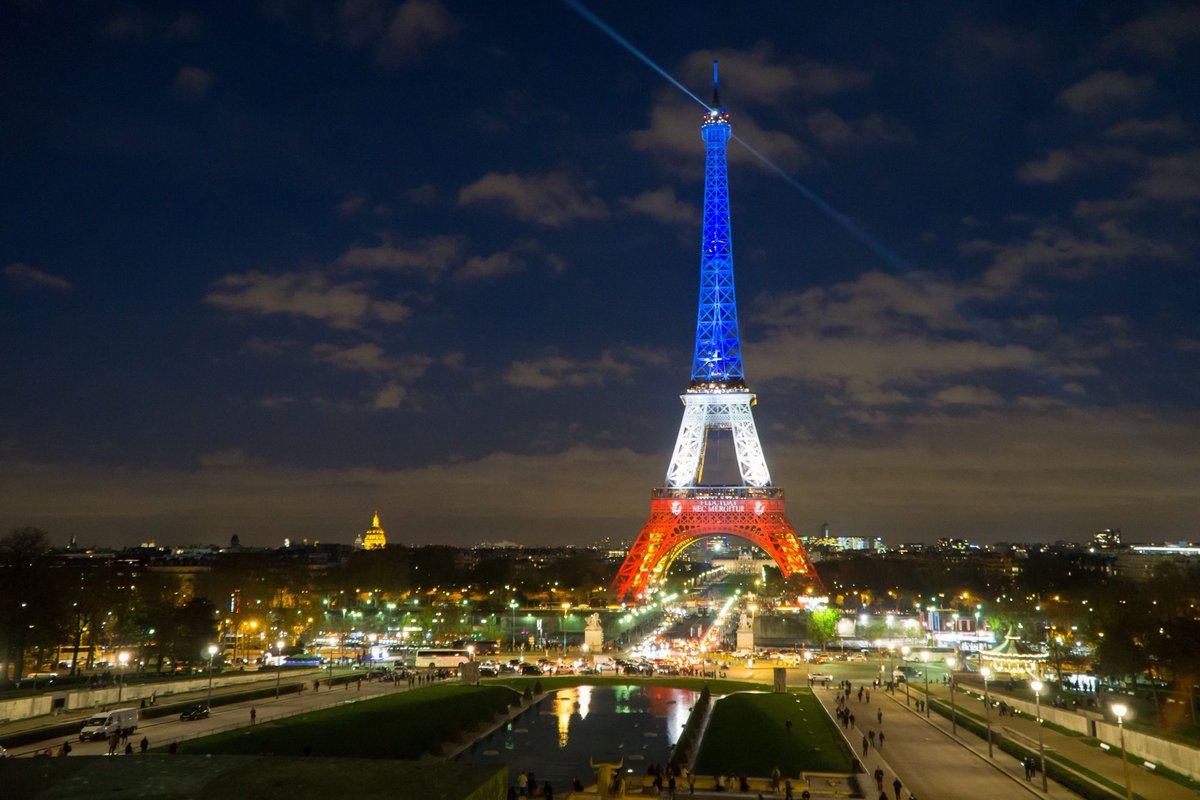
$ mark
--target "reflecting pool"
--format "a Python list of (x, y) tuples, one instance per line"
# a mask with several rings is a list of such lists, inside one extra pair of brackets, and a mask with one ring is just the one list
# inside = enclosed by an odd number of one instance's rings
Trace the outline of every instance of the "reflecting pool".
[(518, 772), (533, 770), (539, 786), (549, 780), (557, 793), (565, 794), (576, 776), (585, 786), (594, 782), (595, 776), (588, 759), (611, 762), (624, 758), (623, 770), (642, 774), (650, 764), (665, 765), (687, 721), (698, 692), (658, 686), (603, 686), (565, 687), (471, 747), (459, 759), (471, 763), (507, 763), (513, 784)]

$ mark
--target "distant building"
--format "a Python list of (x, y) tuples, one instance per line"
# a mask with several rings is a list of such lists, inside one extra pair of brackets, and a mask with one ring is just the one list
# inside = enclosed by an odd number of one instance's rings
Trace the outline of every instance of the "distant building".
[(371, 527), (366, 530), (365, 533), (356, 538), (355, 544), (356, 548), (365, 550), (382, 549), (386, 546), (386, 538), (384, 529), (380, 526), (380, 520), (378, 512), (375, 512)]
[(1093, 534), (1091, 538), (1091, 545), (1096, 548), (1102, 549), (1117, 548), (1121, 548), (1121, 533), (1120, 529), (1104, 529)]
[(1190, 543), (1182, 543), (1151, 545), (1134, 545), (1118, 554), (1115, 563), (1115, 571), (1120, 575), (1136, 582), (1143, 582), (1152, 578), (1159, 564), (1171, 563), (1187, 569), (1200, 565), (1200, 545)]

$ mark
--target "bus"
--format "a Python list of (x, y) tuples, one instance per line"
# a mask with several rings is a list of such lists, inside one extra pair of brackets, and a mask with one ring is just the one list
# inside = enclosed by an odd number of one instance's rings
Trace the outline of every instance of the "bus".
[(471, 660), (471, 653), (466, 649), (454, 649), (433, 648), (417, 650), (414, 664), (415, 668), (456, 668), (462, 663)]

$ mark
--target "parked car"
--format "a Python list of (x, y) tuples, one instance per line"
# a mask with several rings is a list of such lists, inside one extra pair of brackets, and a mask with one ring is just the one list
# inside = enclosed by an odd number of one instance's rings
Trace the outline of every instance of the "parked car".
[(210, 709), (208, 705), (201, 703), (187, 707), (180, 715), (180, 721), (188, 721), (208, 718), (210, 715)]
[(533, 664), (527, 664), (522, 665), (521, 672), (522, 675), (533, 676), (539, 676), (543, 674), (541, 668)]
[(810, 675), (810, 679), (815, 682), (829, 681), (833, 681), (834, 677), (832, 674), (815, 672)]

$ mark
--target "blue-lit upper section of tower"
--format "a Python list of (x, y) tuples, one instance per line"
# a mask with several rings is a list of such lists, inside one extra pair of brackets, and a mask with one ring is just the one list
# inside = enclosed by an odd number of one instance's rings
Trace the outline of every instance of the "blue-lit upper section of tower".
[(726, 147), (732, 132), (728, 115), (716, 102), (716, 76), (714, 63), (714, 108), (702, 118), (701, 134), (706, 146), (706, 158), (699, 303), (691, 388), (700, 391), (744, 390), (744, 377), (738, 326), (734, 280)]

